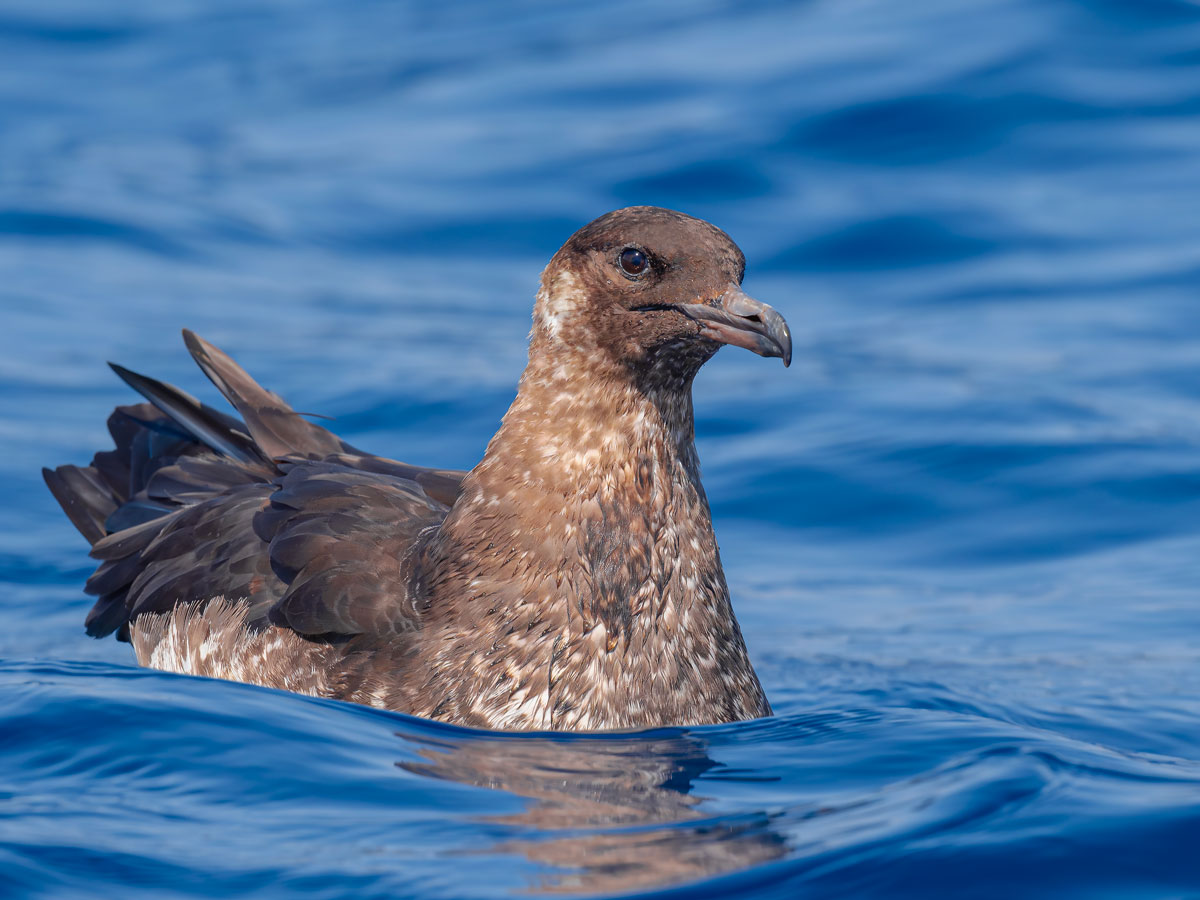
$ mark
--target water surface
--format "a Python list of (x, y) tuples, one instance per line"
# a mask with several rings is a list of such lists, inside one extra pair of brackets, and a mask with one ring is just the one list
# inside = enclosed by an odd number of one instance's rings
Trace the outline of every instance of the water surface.
[[(0, 6), (0, 573), (0, 871), (10, 897), (509, 897), (541, 894), (790, 897), (1180, 897), (1200, 891), (1200, 208), (1200, 8), (1166, 0), (600, 4), (163, 2), (138, 4), (10, 1)], [(747, 290), (785, 312), (797, 337), (793, 368), (726, 349), (697, 380), (698, 443), (735, 606), (777, 717), (735, 725), (604, 736), (499, 736), (246, 686), (136, 670), (128, 646), (84, 637), (86, 549), (39, 482), (40, 465), (84, 461), (107, 442), (103, 418), (131, 395), (102, 365), (109, 358), (215, 399), (177, 337), (186, 325), (223, 347), (299, 409), (327, 414), (349, 442), (417, 464), (472, 466), (514, 394), (538, 271), (573, 229), (606, 210), (635, 202), (672, 206), (719, 223), (747, 252)]]

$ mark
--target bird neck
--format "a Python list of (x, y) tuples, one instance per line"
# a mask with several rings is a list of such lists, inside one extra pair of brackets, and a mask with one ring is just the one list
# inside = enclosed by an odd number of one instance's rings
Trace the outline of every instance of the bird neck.
[(566, 577), (571, 569), (592, 570), (606, 561), (597, 557), (616, 549), (601, 545), (601, 535), (649, 545), (668, 527), (694, 520), (706, 539), (701, 544), (719, 570), (707, 501), (701, 486), (694, 440), (694, 423), (690, 380), (651, 384), (619, 364), (565, 349), (557, 353), (533, 353), (520, 382), (518, 393), (480, 463), (465, 478), (461, 493), (436, 542), (461, 546), (463, 533), (478, 534), (481, 524), (505, 533), (502, 541), (491, 540), (490, 560), (479, 551), (472, 553), (475, 564), (493, 564), (515, 552), (525, 567)]
[(655, 378), (655, 373), (631, 368), (600, 353), (563, 349), (555, 353), (536, 353), (536, 348), (521, 378), (517, 395), (476, 472), (484, 481), (493, 473), (518, 467), (553, 492), (587, 490), (635, 459), (652, 460), (683, 467), (688, 477), (698, 483), (699, 466), (694, 443), (694, 418), (691, 392), (692, 372), (683, 377)]
[[(707, 688), (697, 682), (731, 668), (750, 673), (749, 705), (723, 697), (710, 699), (709, 707), (724, 705), (732, 718), (758, 714), (761, 696), (733, 616), (694, 447), (690, 380), (651, 392), (635, 377), (564, 354), (533, 354), (516, 398), (480, 464), (465, 478), (461, 495), (429, 547), (427, 591), (430, 621), (449, 640), (477, 646), (485, 634), (496, 657), (507, 661), (503, 672), (476, 685), (477, 696), (453, 701), (461, 713), (464, 702), (489, 727), (612, 728), (688, 720), (697, 713), (687, 706)], [(674, 679), (672, 696), (646, 696), (663, 677)], [(703, 652), (707, 665), (696, 663), (696, 652)]]

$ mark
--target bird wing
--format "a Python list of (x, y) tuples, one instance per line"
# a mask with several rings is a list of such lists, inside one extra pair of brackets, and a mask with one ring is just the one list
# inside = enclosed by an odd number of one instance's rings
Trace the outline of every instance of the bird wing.
[(220, 596), (247, 604), (246, 624), (257, 629), (273, 623), (312, 638), (373, 634), (390, 638), (418, 628), (417, 560), (423, 536), (436, 529), (456, 497), (464, 472), (416, 467), (358, 451), (323, 428), (301, 418), (282, 399), (258, 385), (222, 351), (185, 330), (184, 341), (203, 370), (242, 416), (240, 420), (207, 406), (177, 388), (117, 366), (113, 369), (150, 402), (116, 409), (108, 423), (116, 448), (96, 454), (90, 467), (65, 466), (43, 471), (48, 485), (101, 564), (84, 589), (99, 597), (86, 622), (89, 634), (129, 637), (129, 623), (144, 613), (164, 613), (183, 603), (206, 602)]
[[(430, 497), (414, 478), (380, 471), (377, 460), (365, 460), (341, 455), (318, 461), (290, 460), (279, 462), (283, 473), (276, 481), (267, 506), (255, 518), (255, 533), (268, 544), (271, 569), (288, 587), (270, 610), (269, 621), (310, 637), (370, 634), (391, 637), (417, 629), (420, 616), (417, 570), (423, 538), (433, 533), (448, 511), (447, 506)], [(374, 470), (359, 467), (363, 463), (375, 463)]]

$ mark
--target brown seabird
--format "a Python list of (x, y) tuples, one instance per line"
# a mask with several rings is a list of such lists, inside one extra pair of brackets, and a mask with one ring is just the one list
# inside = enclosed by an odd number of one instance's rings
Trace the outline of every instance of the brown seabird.
[(731, 721), (771, 714), (731, 607), (695, 450), (691, 384), (698, 369), (725, 343), (790, 362), (791, 337), (781, 314), (741, 292), (744, 255), (725, 233), (706, 222), (663, 208), (635, 207), (611, 212), (575, 232), (544, 269), (534, 311), (529, 356), (515, 399), (480, 463), (468, 472), (422, 468), (364, 453), (295, 413), (281, 398), (258, 385), (228, 355), (186, 330), (183, 339), (198, 365), (242, 416), (240, 420), (201, 403), (177, 388), (114, 365), (116, 372), (150, 402), (116, 409), (107, 421), (117, 449), (97, 453), (90, 466), (43, 470), (48, 486), (101, 562), (85, 589), (99, 597), (85, 622), (89, 634), (131, 640), (140, 664), (177, 672), (243, 681), (491, 729), (598, 730)]

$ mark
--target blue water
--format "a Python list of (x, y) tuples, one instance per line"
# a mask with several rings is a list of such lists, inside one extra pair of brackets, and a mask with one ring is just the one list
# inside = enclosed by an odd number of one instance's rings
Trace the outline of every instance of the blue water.
[[(1200, 895), (1200, 100), (1200, 6), (1177, 0), (974, 0), (545, 4), (213, 1), (136, 3), (4, 0), (0, 7), (0, 887), (3, 897), (506, 897), (546, 894), (785, 897), (1179, 897)], [(603, 737), (495, 736), (335, 702), (136, 669), (128, 646), (84, 637), (86, 548), (40, 484), (40, 465), (83, 461), (107, 442), (103, 418), (131, 395), (102, 365), (110, 358), (215, 399), (177, 337), (186, 325), (223, 347), (300, 409), (327, 414), (352, 443), (420, 464), (473, 465), (514, 393), (538, 271), (570, 231), (606, 210), (636, 202), (673, 206), (720, 224), (747, 252), (747, 290), (786, 313), (797, 339), (793, 368), (726, 349), (696, 385), (698, 443), (730, 584), (751, 653), (778, 716), (744, 724)]]

